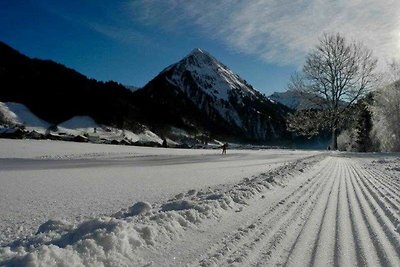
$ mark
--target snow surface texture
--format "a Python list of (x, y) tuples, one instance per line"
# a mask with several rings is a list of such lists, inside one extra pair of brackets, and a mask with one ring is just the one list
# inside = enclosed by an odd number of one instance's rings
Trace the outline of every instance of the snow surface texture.
[(388, 165), (395, 164), (398, 159), (371, 159), (334, 156), (316, 156), (292, 162), (275, 169), (233, 184), (183, 192), (164, 202), (154, 204), (139, 202), (110, 216), (104, 216), (79, 223), (74, 225), (66, 221), (52, 220), (41, 225), (36, 234), (26, 239), (16, 240), (0, 250), (4, 265), (24, 265), (127, 266), (137, 265), (148, 266), (182, 265), (195, 266), (261, 265), (316, 266), (351, 266), (355, 264), (362, 266), (399, 266), (399, 203), (397, 170), (385, 171)]
[(38, 264), (51, 265), (55, 264), (64, 265), (100, 265), (113, 266), (122, 265), (126, 266), (146, 264), (146, 261), (137, 255), (137, 249), (144, 247), (150, 247), (156, 244), (157, 239), (173, 239), (182, 234), (186, 228), (194, 227), (206, 220), (218, 218), (227, 211), (241, 211), (248, 203), (246, 202), (265, 190), (282, 185), (284, 174), (279, 181), (275, 181), (271, 174), (284, 173), (286, 169), (306, 168), (300, 162), (286, 165), (273, 173), (260, 175), (251, 179), (247, 178), (233, 185), (224, 185), (212, 189), (192, 190), (179, 194), (163, 203), (154, 205), (144, 202), (138, 202), (128, 209), (124, 209), (109, 217), (105, 216), (85, 221), (75, 225), (62, 220), (50, 220), (40, 226), (36, 234), (24, 239), (15, 240), (1, 249), (0, 254), (4, 259), (3, 264), (8, 265), (19, 265)]
[(108, 145), (40, 140), (16, 140), (0, 139), (0, 213), (0, 244), (36, 231), (41, 223), (50, 219), (64, 219), (80, 221), (95, 216), (111, 214), (124, 207), (140, 201), (146, 201), (150, 203), (166, 201), (172, 196), (191, 189), (197, 190), (207, 186), (234, 183), (246, 177), (254, 175), (287, 162), (310, 155), (310, 152), (283, 150), (265, 151), (229, 150), (228, 155), (221, 157), (221, 150), (188, 150)]
[[(356, 154), (333, 153), (322, 154), (310, 153), (250, 176), (230, 182), (225, 182), (211, 186), (206, 185), (186, 190), (159, 201), (135, 201), (118, 211), (78, 222), (56, 219), (45, 221), (38, 227), (36, 233), (27, 237), (12, 240), (0, 248), (0, 257), (2, 265), (97, 266), (256, 266), (264, 265), (314, 266), (400, 266), (400, 213), (400, 182), (396, 165), (400, 160), (389, 155), (373, 155), (360, 157)], [(286, 157), (282, 154), (269, 151), (261, 155), (266, 158), (270, 155)], [(193, 162), (193, 151), (185, 151), (185, 158)], [(176, 170), (181, 161), (173, 160)], [(255, 163), (257, 158), (253, 158), (248, 162)], [(216, 164), (223, 168), (221, 161)]]

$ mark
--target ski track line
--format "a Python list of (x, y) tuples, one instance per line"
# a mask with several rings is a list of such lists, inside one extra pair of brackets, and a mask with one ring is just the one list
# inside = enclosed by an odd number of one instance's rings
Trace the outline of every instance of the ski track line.
[(377, 178), (373, 177), (372, 177), (371, 173), (370, 173), (366, 171), (367, 174), (366, 177), (365, 181), (367, 182), (369, 187), (373, 187), (373, 190), (377, 192), (380, 196), (381, 197), (394, 209), (399, 210), (400, 203), (400, 199), (399, 199), (395, 196), (392, 195), (387, 189), (387, 187), (383, 187), (383, 186), (378, 184), (376, 181)]
[[(357, 252), (357, 266), (379, 266), (375, 259), (378, 257), (376, 253), (372, 243), (373, 241), (370, 237), (367, 228), (366, 222), (362, 218), (361, 209), (357, 200), (354, 193), (354, 188), (353, 184), (350, 179), (346, 179), (346, 193), (348, 203), (348, 207), (352, 229), (353, 234), (352, 235), (354, 239), (355, 244), (355, 248)], [(352, 173), (351, 170), (347, 166), (346, 171), (347, 177), (351, 177)]]
[[(331, 217), (330, 227), (325, 228), (328, 233), (331, 228), (331, 232), (335, 231), (335, 246), (333, 250), (333, 261), (329, 259), (332, 254), (332, 250), (329, 246), (332, 242), (331, 238), (333, 233), (329, 234), (322, 230), (322, 236), (319, 236), (321, 228), (318, 232), (318, 239), (322, 241), (316, 247), (324, 253), (318, 257), (318, 253), (314, 251), (311, 260), (307, 265), (325, 266), (351, 266), (355, 265), (366, 266), (370, 265), (373, 266), (400, 266), (400, 260), (399, 248), (400, 241), (394, 227), (390, 226), (391, 213), (388, 212), (384, 205), (378, 206), (380, 199), (367, 194), (363, 186), (360, 182), (369, 177), (360, 174), (361, 170), (360, 166), (351, 162), (351, 160), (337, 159), (343, 162), (339, 166), (345, 167), (345, 172), (337, 172), (338, 176), (336, 179), (341, 181), (337, 187), (341, 196), (337, 201), (335, 218)], [(349, 205), (347, 211), (346, 206), (346, 194), (348, 195), (348, 189), (347, 179), (351, 182), (353, 187), (350, 192), (355, 193), (355, 198), (357, 202), (349, 202), (357, 205), (353, 207)], [(301, 261), (291, 259), (294, 267), (302, 262), (306, 266), (305, 255)], [(360, 225), (360, 219), (351, 218), (351, 214), (360, 217), (364, 220), (364, 228), (361, 223), (361, 229), (357, 229)], [(375, 242), (374, 248), (368, 247), (365, 242)], [(302, 246), (301, 251), (303, 255), (307, 254), (305, 250), (306, 246)], [(330, 205), (327, 202), (327, 207), (331, 207), (330, 210), (334, 212), (334, 204)], [(374, 249), (374, 257), (369, 257), (372, 249)], [(325, 210), (322, 221), (326, 222)], [(284, 265), (290, 265), (290, 258)], [(329, 197), (329, 201), (335, 201), (333, 197)], [(364, 232), (364, 236), (360, 239), (360, 233)], [(367, 231), (370, 237), (369, 241), (366, 237)], [(345, 222), (349, 217), (354, 220)], [(356, 178), (357, 184), (352, 182)], [(334, 222), (336, 218), (336, 227), (334, 227)], [(372, 206), (375, 199), (376, 205)], [(341, 216), (342, 212), (347, 215)], [(361, 191), (364, 195), (359, 195)], [(318, 259), (322, 259), (322, 261), (318, 262)], [(370, 204), (367, 207), (365, 203)], [(271, 265), (280, 265), (271, 263)], [(381, 210), (377, 211), (380, 206)], [(297, 237), (296, 241), (301, 238)], [(354, 230), (354, 234), (350, 233)], [(353, 261), (357, 258), (357, 262)], [(342, 185), (345, 184), (345, 189)]]
[[(288, 238), (284, 243), (283, 241), (280, 248), (274, 251), (274, 258), (267, 262), (273, 265), (282, 265), (287, 266), (291, 264), (290, 260), (300, 255), (296, 253), (300, 243), (304, 243), (306, 236), (312, 238), (305, 243), (305, 249), (307, 252), (315, 251), (315, 245), (318, 241), (319, 234), (311, 236), (309, 232), (311, 226), (318, 226), (318, 233), (321, 233), (322, 226), (320, 217), (321, 213), (323, 218), (325, 218), (327, 214), (329, 199), (333, 197), (335, 193), (333, 191), (336, 182), (333, 175), (332, 176), (330, 171), (329, 177), (325, 178), (327, 181), (321, 189), (321, 193), (314, 200), (307, 217), (303, 217), (301, 221), (297, 224), (291, 225), (291, 230), (287, 236)], [(300, 262), (309, 262), (310, 253), (308, 253), (305, 258), (301, 258)], [(319, 213), (319, 220), (314, 222), (315, 212), (317, 209)], [(260, 258), (258, 264), (260, 266), (265, 264), (265, 259)], [(301, 228), (297, 229), (296, 225), (301, 226)], [(292, 244), (288, 250), (287, 247), (290, 244)], [(302, 256), (306, 255), (303, 251)], [(294, 261), (299, 262), (298, 258)], [(320, 202), (322, 198), (324, 201)], [(324, 179), (322, 176), (320, 179)], [(329, 193), (325, 192), (329, 190)]]
[(400, 223), (400, 216), (399, 211), (400, 203), (395, 203), (396, 201), (387, 196), (388, 195), (384, 193), (385, 191), (383, 187), (378, 187), (371, 181), (374, 179), (370, 174), (369, 172), (363, 171), (365, 179), (360, 180), (364, 185), (364, 186), (383, 210), (388, 218), (389, 218), (395, 228), (397, 227), (398, 223)]
[(241, 227), (210, 248), (206, 255), (190, 265), (215, 266), (400, 266), (400, 234), (396, 228), (400, 221), (398, 195), (395, 191), (398, 184), (384, 170), (366, 169), (360, 162), (348, 157), (333, 156), (324, 159), (303, 175), (309, 174), (309, 178), (280, 201), (275, 203), (265, 212), (252, 221), (250, 225)]
[[(369, 236), (374, 247), (374, 252), (376, 253), (375, 264), (371, 264), (371, 266), (400, 266), (399, 255), (393, 247), (387, 242), (388, 240), (387, 236), (382, 228), (388, 229), (385, 226), (378, 218), (383, 218), (376, 216), (377, 209), (372, 204), (371, 199), (365, 194), (359, 180), (364, 178), (360, 177), (355, 166), (353, 164), (350, 168), (352, 174), (350, 178), (353, 187), (353, 191), (354, 197), (358, 204), (360, 215), (361, 216), (360, 220), (356, 220), (359, 224), (361, 219), (362, 220), (367, 229), (366, 233)], [(368, 255), (373, 252), (370, 249), (367, 254)], [(393, 263), (397, 261), (397, 264)], [(392, 240), (391, 238), (388, 239)]]
[(371, 216), (373, 220), (371, 223), (371, 226), (376, 227), (376, 235), (385, 235), (386, 238), (382, 238), (375, 241), (382, 242), (382, 244), (385, 248), (385, 252), (393, 254), (388, 256), (397, 260), (395, 266), (400, 266), (400, 233), (396, 232), (395, 226), (393, 225), (393, 221), (391, 221), (391, 214), (383, 203), (379, 198), (375, 199), (371, 192), (365, 186), (362, 182), (363, 179), (361, 167), (357, 169), (353, 164), (353, 168), (357, 175), (356, 181), (359, 185), (360, 192), (364, 195), (364, 199), (368, 204), (371, 212), (375, 216)]
[[(293, 247), (292, 256), (290, 253), (284, 265), (287, 266), (298, 266), (298, 264), (312, 266), (335, 265), (335, 260), (334, 256), (338, 248), (337, 247), (336, 237), (338, 229), (338, 225), (336, 221), (336, 214), (339, 207), (337, 199), (342, 181), (338, 179), (336, 179), (337, 173), (342, 171), (341, 166), (334, 160), (336, 168), (332, 172), (328, 174), (333, 182), (329, 186), (325, 188), (325, 192), (330, 191), (317, 200), (318, 202), (309, 219), (303, 224), (307, 225), (307, 229), (299, 233), (295, 241), (292, 246)], [(280, 265), (278, 262), (272, 265)]]
[(322, 219), (321, 230), (319, 234), (317, 239), (318, 243), (315, 243), (314, 248), (312, 260), (312, 265), (319, 266), (331, 266), (335, 264), (334, 259), (336, 238), (337, 222), (337, 207), (340, 184), (340, 179), (337, 178), (343, 166), (335, 159), (336, 164), (337, 168), (330, 174), (333, 178), (334, 182), (331, 189), (331, 194), (327, 201), (327, 209), (325, 210), (326, 214)]
[(322, 196), (318, 201), (307, 222), (304, 223), (304, 227), (299, 233), (296, 239), (293, 243), (286, 260), (285, 261), (284, 266), (298, 266), (299, 263), (303, 263), (303, 265), (312, 265), (315, 260), (315, 256), (317, 251), (317, 247), (320, 242), (322, 230), (324, 228), (323, 224), (326, 220), (326, 217), (328, 213), (328, 208), (332, 198), (334, 197), (335, 179), (332, 171), (329, 178), (331, 180), (329, 186), (325, 187), (325, 192)]
[[(231, 264), (245, 256), (248, 251), (252, 251), (261, 242), (263, 237), (269, 232), (276, 222), (296, 208), (301, 204), (300, 199), (306, 198), (308, 192), (312, 191), (314, 192), (321, 182), (317, 179), (313, 178), (321, 174), (322, 168), (316, 170), (316, 174), (302, 183), (292, 192), (285, 197), (273, 203), (268, 211), (260, 215), (247, 226), (239, 228), (239, 229), (232, 233), (223, 241), (210, 248), (208, 253), (198, 261), (188, 264), (195, 266), (199, 265), (206, 266), (212, 265), (215, 266)], [(325, 159), (319, 163), (326, 161)]]
[(376, 209), (386, 214), (382, 217), (387, 217), (392, 223), (394, 227), (400, 222), (398, 214), (396, 214), (400, 207), (390, 198), (382, 192), (385, 188), (380, 187), (376, 187), (372, 180), (374, 179), (369, 172), (365, 171), (358, 167), (357, 172), (359, 177), (363, 177), (363, 179), (360, 178), (359, 180), (362, 185), (363, 192), (368, 195), (368, 198), (371, 198), (371, 202), (376, 206), (376, 203), (380, 209)]
[(388, 185), (391, 187), (387, 188), (393, 190), (393, 193), (396, 193), (399, 197), (399, 194), (397, 190), (400, 189), (400, 184), (396, 176), (396, 178), (392, 176), (393, 175), (386, 170), (383, 170), (379, 168), (372, 168), (368, 166), (364, 169), (374, 176), (378, 176), (376, 177), (381, 179), (377, 179), (377, 183), (378, 182), (383, 185)]
[[(370, 176), (374, 182), (375, 180), (375, 185), (387, 192), (389, 196), (395, 200), (399, 205), (400, 203), (400, 189), (396, 187), (393, 183), (389, 182), (391, 181), (390, 176), (389, 176), (385, 173), (381, 171), (368, 169), (369, 170), (364, 170), (369, 173), (369, 178)], [(395, 187), (395, 189), (392, 188)]]
[(379, 176), (381, 178), (382, 178), (385, 183), (389, 184), (397, 189), (397, 190), (400, 189), (400, 182), (399, 175), (395, 175), (386, 169), (381, 166), (369, 166), (367, 165), (365, 169), (368, 169), (369, 172)]
[(260, 248), (256, 251), (261, 251), (261, 253), (256, 253), (248, 257), (249, 265), (258, 266), (263, 264), (267, 261), (272, 262), (272, 258), (279, 261), (286, 253), (282, 248), (286, 250), (287, 246), (281, 246), (282, 241), (287, 241), (291, 237), (296, 237), (296, 233), (301, 230), (301, 229), (314, 208), (316, 201), (321, 195), (325, 186), (329, 182), (325, 179), (318, 179), (319, 177), (313, 178), (319, 180), (315, 189), (308, 194), (301, 198), (299, 205), (291, 210), (286, 216), (280, 217), (275, 226), (277, 229), (273, 229), (265, 234), (266, 237), (261, 244)]

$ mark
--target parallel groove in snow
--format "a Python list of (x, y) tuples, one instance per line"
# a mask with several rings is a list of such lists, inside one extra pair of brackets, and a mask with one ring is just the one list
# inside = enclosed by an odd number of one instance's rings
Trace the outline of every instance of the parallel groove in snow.
[[(376, 186), (382, 190), (382, 192), (386, 192), (388, 197), (392, 198), (393, 200), (397, 202), (398, 206), (400, 203), (400, 189), (396, 187), (396, 183), (393, 183), (390, 178), (390, 176), (387, 176), (383, 173), (379, 171), (375, 170), (364, 170), (368, 173), (369, 178), (368, 178), (371, 182), (374, 181)], [(396, 189), (394, 191), (392, 187)]]
[(294, 214), (298, 207), (304, 207), (304, 203), (309, 200), (309, 196), (315, 193), (321, 186), (322, 181), (318, 179), (313, 179), (317, 176), (321, 176), (326, 169), (321, 168), (314, 176), (310, 178), (292, 193), (273, 206), (270, 210), (260, 216), (254, 221), (254, 225), (259, 228), (245, 235), (243, 239), (240, 232), (233, 235), (228, 239), (223, 242), (224, 244), (220, 250), (211, 250), (208, 255), (200, 264), (205, 265), (218, 265), (222, 264), (233, 263), (248, 255), (245, 254), (258, 249), (261, 244), (262, 246), (262, 240), (270, 236), (266, 234), (271, 231), (276, 234), (274, 238), (278, 238), (281, 232), (279, 232), (280, 228), (277, 229), (273, 226), (281, 226), (275, 222), (277, 222)]
[[(315, 201), (322, 193), (324, 186), (328, 181), (323, 178), (321, 183), (320, 179), (313, 191), (309, 191), (311, 194), (305, 194), (299, 201), (300, 203), (297, 208), (291, 209), (291, 213), (289, 213), (284, 217), (280, 218), (280, 220), (275, 222), (280, 226), (278, 231), (273, 235), (268, 238), (267, 245), (262, 248), (262, 252), (259, 258), (257, 258), (254, 265), (259, 266), (261, 265), (269, 259), (275, 256), (282, 256), (285, 252), (281, 245), (282, 241), (288, 236), (295, 237), (295, 232), (292, 236), (292, 233), (294, 229), (290, 226), (296, 225), (301, 227), (303, 223), (307, 220), (315, 205)], [(276, 253), (279, 249), (281, 253)]]
[[(314, 188), (316, 182), (312, 183), (307, 187), (308, 183), (313, 180), (308, 180), (301, 187), (290, 195), (274, 205), (268, 212), (264, 214), (254, 221), (254, 224), (258, 226), (266, 226), (270, 228), (273, 223), (281, 217), (286, 215), (293, 207), (296, 202), (306, 193)], [(245, 242), (235, 242), (240, 236), (240, 229), (238, 234), (231, 240), (224, 242), (229, 246), (225, 246), (223, 250), (216, 252), (225, 256), (220, 260), (235, 260), (234, 256), (237, 255), (242, 254), (255, 248), (254, 246), (260, 241), (260, 236), (265, 235), (268, 229), (262, 228), (257, 228), (255, 232), (250, 235), (246, 235), (246, 238), (241, 240)], [(247, 239), (251, 237), (250, 241), (255, 241), (249, 243)], [(283, 207), (282, 203), (290, 203), (284, 206)], [(232, 244), (234, 244), (233, 248), (228, 247)], [(287, 208), (283, 211), (281, 207)]]
[[(323, 197), (327, 197), (329, 200), (332, 196), (333, 188), (335, 181), (332, 176), (331, 176), (326, 179), (327, 181), (331, 185), (327, 186), (323, 186), (321, 189), (330, 192), (327, 194), (328, 193), (323, 194)], [(294, 242), (292, 246), (293, 248), (289, 253), (294, 251), (298, 248), (298, 244), (303, 238), (302, 234), (303, 230), (303, 228), (297, 235), (296, 241)], [(310, 247), (309, 249), (313, 251), (313, 254), (315, 254), (317, 250), (316, 248), (319, 241), (318, 239), (314, 239), (313, 241), (309, 242)], [(307, 221), (309, 221), (312, 217), (314, 213), (317, 208), (314, 208), (319, 204), (318, 200), (321, 198), (317, 198), (319, 199), (314, 200), (315, 202), (313, 206), (313, 209), (309, 215)], [(325, 218), (327, 209), (328, 209), (328, 205), (326, 205), (323, 209), (323, 213), (322, 217)], [(320, 233), (322, 229), (322, 224), (319, 224), (319, 228), (314, 228)], [(285, 265), (290, 265), (289, 258), (290, 260), (290, 253), (286, 261)], [(303, 227), (308, 228), (308, 226), (304, 221), (303, 223)], [(302, 259), (306, 262), (310, 262), (310, 259)], [(333, 169), (331, 170), (328, 169), (328, 171), (333, 171)], [(304, 230), (305, 233), (309, 230)], [(292, 234), (296, 236), (296, 233)], [(293, 229), (294, 231), (297, 229)], [(327, 183), (323, 184), (326, 185)]]
[(361, 181), (366, 189), (368, 190), (368, 192), (382, 209), (382, 210), (391, 222), (394, 228), (395, 228), (400, 221), (399, 216), (396, 212), (392, 212), (393, 209), (397, 211), (399, 210), (398, 206), (390, 199), (378, 188), (371, 182), (371, 176), (370, 178), (367, 173), (364, 177), (366, 178), (361, 180)]
[[(388, 266), (387, 257), (386, 259), (385, 251), (382, 249), (381, 244), (378, 244), (377, 236), (377, 228), (376, 223), (371, 215), (374, 212), (370, 208), (368, 201), (364, 197), (360, 192), (361, 191), (355, 177), (356, 173), (354, 169), (351, 168), (351, 174), (350, 179), (353, 189), (353, 193), (358, 205), (361, 219), (366, 227), (367, 233), (370, 238), (370, 242), (372, 243), (375, 250), (374, 251), (376, 254), (376, 266), (381, 265)], [(369, 250), (368, 254), (371, 252)]]
[[(188, 193), (170, 200), (167, 204), (179, 205), (171, 210), (163, 209), (166, 205), (149, 207), (153, 212), (136, 219), (132, 216), (113, 218), (105, 226), (119, 225), (115, 229), (96, 228), (100, 220), (95, 221), (94, 229), (89, 231), (91, 240), (86, 240), (86, 234), (81, 236), (86, 243), (92, 240), (101, 241), (95, 244), (106, 248), (110, 243), (93, 237), (102, 229), (103, 238), (118, 235), (115, 242), (119, 247), (109, 251), (119, 254), (126, 249), (130, 250), (125, 267), (138, 255), (138, 262), (160, 265), (217, 266), (400, 266), (400, 180), (384, 162), (370, 162), (352, 157), (342, 157), (338, 153), (302, 162), (295, 162), (276, 171), (262, 174), (260, 177), (248, 178), (238, 184), (225, 185), (224, 189), (199, 192), (195, 195)], [(43, 263), (53, 262), (55, 266), (60, 255), (67, 258), (70, 254), (49, 255), (46, 247), (39, 251), (50, 257), (38, 262)], [(106, 266), (115, 266), (119, 258), (110, 257), (104, 261)], [(138, 239), (133, 243), (120, 243), (123, 239), (137, 235)], [(85, 264), (88, 255), (79, 254)], [(197, 243), (195, 239), (201, 235), (204, 239)], [(58, 248), (63, 251), (69, 246), (65, 245)], [(206, 228), (218, 225), (217, 230)], [(143, 234), (152, 237), (139, 239)], [(162, 227), (157, 228), (157, 222), (162, 223)], [(132, 244), (137, 247), (130, 252)], [(207, 210), (214, 213), (199, 213)], [(175, 242), (182, 237), (182, 243)], [(78, 250), (82, 249), (77, 245), (74, 249)], [(193, 252), (197, 247), (201, 252)], [(167, 261), (162, 257), (171, 257)], [(84, 248), (91, 248), (92, 244)], [(100, 256), (95, 253), (93, 257)], [(106, 251), (102, 248), (98, 251)]]
[(399, 206), (400, 200), (397, 192), (398, 182), (384, 171), (365, 169), (352, 158), (331, 157), (322, 162), (308, 180), (275, 206), (255, 219), (251, 229), (235, 232), (218, 245), (211, 247), (207, 255), (196, 264), (219, 266), (231, 265), (242, 266), (373, 266), (400, 266), (400, 234), (396, 228), (400, 221)]
[(386, 266), (400, 266), (400, 257), (399, 234), (395, 232), (394, 227), (390, 226), (390, 219), (386, 216), (387, 214), (386, 210), (381, 207), (374, 199), (365, 189), (360, 180), (364, 179), (360, 173), (360, 169), (356, 170), (355, 166), (351, 166), (356, 174), (356, 177), (354, 178), (358, 184), (358, 187), (364, 197), (364, 201), (368, 203), (369, 208), (364, 208), (371, 212), (366, 214), (371, 218), (370, 223), (376, 234), (376, 236), (380, 235), (380, 238), (376, 239), (375, 242), (380, 243), (380, 249), (384, 248), (383, 255), (385, 255), (384, 261), (394, 259), (394, 264)]
[[(319, 200), (316, 205), (310, 218), (306, 224), (305, 222), (305, 233), (310, 233), (310, 227), (311, 227), (318, 231), (311, 231), (311, 234), (306, 234), (302, 235), (300, 231), (297, 241), (291, 246), (294, 246), (291, 253), (286, 261), (285, 266), (289, 266), (298, 262), (303, 262), (312, 265), (315, 259), (317, 248), (321, 234), (322, 229), (322, 225), (325, 220), (327, 213), (328, 206), (329, 200), (332, 196), (334, 181), (331, 175), (330, 180), (330, 185), (325, 188), (325, 193)], [(311, 251), (311, 255), (303, 252), (303, 250), (307, 251)]]

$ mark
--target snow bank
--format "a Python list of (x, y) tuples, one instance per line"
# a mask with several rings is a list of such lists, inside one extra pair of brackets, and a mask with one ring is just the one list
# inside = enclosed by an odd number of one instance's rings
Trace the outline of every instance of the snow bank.
[(26, 266), (44, 266), (128, 266), (149, 264), (141, 259), (138, 248), (150, 247), (161, 240), (176, 240), (186, 229), (197, 225), (210, 218), (218, 218), (228, 211), (240, 212), (247, 205), (250, 199), (262, 196), (263, 192), (276, 186), (282, 186), (290, 176), (302, 173), (304, 168), (308, 168), (322, 158), (316, 156), (286, 164), (273, 171), (251, 178), (246, 178), (236, 184), (202, 191), (190, 190), (185, 193), (181, 193), (164, 203), (152, 205), (146, 202), (139, 202), (108, 217), (106, 216), (86, 221), (76, 225), (69, 224), (68, 222), (52, 220), (40, 225), (36, 235), (15, 241), (0, 249), (0, 265), (11, 266), (19, 265)]

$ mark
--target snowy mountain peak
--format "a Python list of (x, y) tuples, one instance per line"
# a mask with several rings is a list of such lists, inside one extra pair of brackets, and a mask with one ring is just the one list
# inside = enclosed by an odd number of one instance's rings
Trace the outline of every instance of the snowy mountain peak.
[(206, 54), (206, 52), (199, 48), (195, 48), (189, 53), (188, 57), (190, 55), (199, 55)]
[(199, 48), (195, 48), (185, 57), (177, 63), (170, 66), (162, 72), (167, 74), (169, 82), (175, 85), (182, 89), (187, 90), (194, 87), (192, 83), (195, 83), (197, 88), (213, 98), (214, 100), (227, 101), (234, 95), (246, 96), (254, 97), (256, 94), (255, 90), (236, 74), (206, 51)]
[[(208, 120), (218, 122), (216, 128), (223, 124), (230, 128), (229, 132), (239, 132), (247, 138), (258, 140), (270, 140), (278, 136), (276, 128), (282, 128), (280, 109), (268, 99), (250, 85), (231, 70), (206, 51), (202, 49), (196, 48), (181, 60), (165, 69), (151, 82), (143, 88), (142, 94), (148, 94), (152, 99), (152, 101), (158, 97), (162, 98), (160, 105), (165, 102), (166, 95), (170, 92), (171, 101), (177, 102), (176, 95), (185, 102), (182, 106), (188, 107), (187, 103), (191, 103), (200, 114), (205, 114)], [(273, 117), (278, 119), (273, 122), (271, 121)], [(183, 120), (183, 124), (191, 120)], [(206, 125), (210, 125), (210, 122), (205, 122)], [(167, 110), (176, 107), (168, 107)]]
[(197, 67), (198, 68), (202, 68), (208, 66), (213, 66), (216, 70), (218, 67), (218, 65), (223, 65), (217, 61), (213, 56), (204, 50), (203, 50), (199, 48), (195, 48), (185, 57), (179, 62), (174, 65), (182, 65), (182, 67), (191, 66)]

